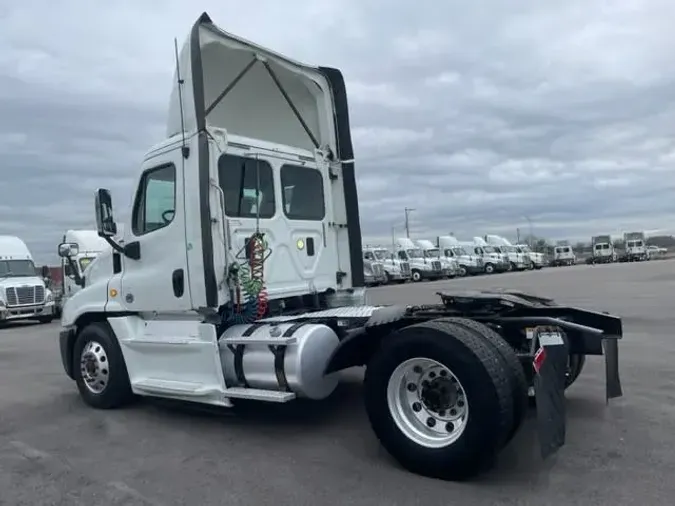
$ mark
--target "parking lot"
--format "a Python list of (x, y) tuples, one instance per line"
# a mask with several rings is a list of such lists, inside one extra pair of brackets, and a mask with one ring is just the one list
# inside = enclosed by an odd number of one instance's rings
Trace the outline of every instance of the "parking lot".
[(360, 370), (347, 371), (337, 395), (325, 402), (256, 407), (237, 414), (221, 410), (190, 408), (160, 401), (141, 401), (129, 409), (106, 412), (92, 410), (81, 403), (74, 384), (63, 374), (58, 351), (58, 325), (18, 325), (0, 330), (0, 504), (5, 505), (220, 505), (414, 505), (418, 504), (511, 505), (632, 505), (668, 504), (675, 488), (675, 261), (558, 268), (447, 281), (370, 289), (373, 303), (435, 302), (435, 292), (445, 288), (515, 288), (557, 298), (558, 302), (612, 312), (624, 318), (625, 338), (620, 343), (621, 372), (625, 396), (605, 406), (603, 359), (590, 358), (580, 379), (568, 392), (568, 443), (552, 460), (541, 463), (530, 421), (502, 454), (497, 468), (473, 483), (457, 484), (421, 478), (399, 469), (379, 446), (367, 422), (360, 395)]

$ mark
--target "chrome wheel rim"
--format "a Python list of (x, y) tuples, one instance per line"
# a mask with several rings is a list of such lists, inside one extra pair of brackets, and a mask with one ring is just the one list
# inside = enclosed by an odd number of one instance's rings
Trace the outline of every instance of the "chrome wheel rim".
[(392, 418), (401, 432), (409, 439), (422, 446), (430, 448), (441, 448), (451, 445), (460, 438), (466, 427), (469, 414), (469, 406), (465, 390), (459, 380), (447, 367), (436, 361), (425, 358), (413, 358), (399, 364), (390, 376), (387, 388), (387, 402)]
[(80, 359), (80, 368), (82, 377), (84, 384), (89, 391), (95, 394), (100, 394), (104, 391), (108, 384), (109, 378), (109, 368), (108, 359), (104, 348), (100, 343), (93, 341), (89, 341), (82, 351)]

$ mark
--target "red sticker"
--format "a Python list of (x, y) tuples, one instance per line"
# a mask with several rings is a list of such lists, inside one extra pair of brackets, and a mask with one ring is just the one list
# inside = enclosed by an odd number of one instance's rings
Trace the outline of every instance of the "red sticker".
[(546, 352), (544, 347), (540, 347), (535, 354), (533, 360), (533, 366), (535, 370), (536, 373), (538, 374), (546, 358)]

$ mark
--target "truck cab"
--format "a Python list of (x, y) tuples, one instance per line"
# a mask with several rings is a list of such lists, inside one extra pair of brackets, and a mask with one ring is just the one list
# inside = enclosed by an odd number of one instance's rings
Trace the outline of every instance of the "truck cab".
[(417, 282), (424, 280), (438, 280), (444, 276), (440, 259), (430, 259), (426, 257), (423, 249), (418, 247), (410, 238), (397, 238), (395, 242), (396, 251), (396, 255), (399, 260), (408, 262), (411, 269), (411, 277), (412, 281)]
[(481, 237), (475, 236), (473, 239), (472, 251), (481, 258), (482, 258), (486, 273), (490, 274), (496, 272), (504, 272), (509, 270), (511, 266), (507, 255), (498, 251), (498, 249), (490, 245)]
[(440, 260), (443, 273), (443, 276), (447, 278), (453, 278), (458, 275), (459, 265), (457, 259), (445, 255), (441, 255), (440, 249), (434, 245), (430, 240), (417, 240), (416, 243), (424, 252), (426, 258), (431, 260), (438, 259)]
[(505, 255), (509, 262), (511, 269), (509, 270), (518, 271), (527, 269), (530, 264), (530, 260), (528, 256), (522, 252), (521, 252), (505, 238), (497, 235), (486, 235), (485, 240), (488, 244), (494, 247), (497, 252)]
[(372, 251), (364, 249), (363, 253), (364, 271), (364, 282), (366, 286), (375, 286), (383, 284), (387, 282), (387, 275), (383, 263), (376, 259)]
[(649, 259), (649, 256), (645, 240), (645, 236), (644, 232), (629, 232), (624, 234), (624, 240), (625, 256), (627, 261), (644, 261)]
[(529, 267), (531, 269), (541, 269), (545, 265), (546, 261), (545, 256), (543, 253), (532, 251), (529, 245), (525, 244), (516, 244), (515, 246), (518, 252), (526, 256), (530, 260)]
[(42, 323), (50, 323), (54, 317), (54, 303), (52, 291), (46, 287), (44, 279), (37, 275), (36, 268), (31, 254), (25, 243), (19, 237), (4, 235), (0, 235), (0, 325), (9, 322), (25, 320), (36, 320)]
[(389, 249), (382, 247), (366, 247), (364, 250), (364, 259), (368, 259), (372, 258), (383, 265), (387, 284), (392, 282), (400, 284), (411, 279), (411, 270), (409, 262), (398, 258)]
[(61, 294), (61, 298), (59, 302), (59, 312), (62, 311), (63, 305), (68, 298), (81, 289), (83, 285), (85, 277), (85, 272), (90, 265), (101, 253), (111, 251), (110, 245), (102, 238), (98, 234), (97, 230), (78, 230), (68, 229), (64, 235), (62, 242), (71, 244), (72, 246), (69, 250), (69, 256), (61, 258), (62, 281)]
[(485, 272), (485, 267), (480, 256), (473, 253), (472, 248), (467, 249), (465, 245), (461, 244), (457, 238), (453, 236), (438, 236), (436, 242), (442, 256), (456, 260), (459, 267), (457, 275), (463, 277), (469, 275), (479, 274)]
[(593, 236), (591, 241), (592, 249), (591, 263), (611, 263), (617, 261), (617, 255), (610, 235)]
[(576, 264), (576, 256), (573, 250), (572, 246), (563, 244), (554, 246), (553, 251), (552, 266), (570, 266)]

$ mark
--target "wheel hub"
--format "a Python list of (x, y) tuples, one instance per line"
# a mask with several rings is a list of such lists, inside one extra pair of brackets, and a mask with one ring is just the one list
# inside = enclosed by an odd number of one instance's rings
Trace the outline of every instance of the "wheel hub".
[(387, 390), (387, 399), (391, 415), (398, 427), (408, 438), (421, 445), (432, 448), (441, 448), (454, 443), (464, 431), (468, 418), (468, 405), (465, 392), (460, 382), (448, 368), (434, 360), (423, 358), (415, 358), (403, 362), (395, 369), (390, 378)]
[(99, 394), (103, 392), (108, 384), (109, 374), (109, 369), (107, 356), (105, 350), (102, 345), (93, 341), (89, 341), (85, 346), (82, 351), (80, 359), (80, 367), (82, 378), (87, 389), (95, 394)]

